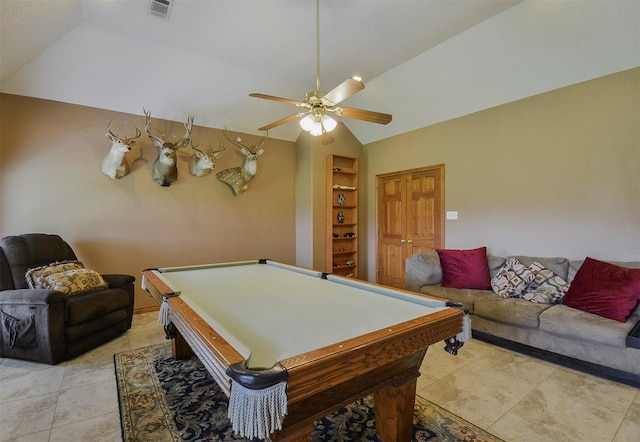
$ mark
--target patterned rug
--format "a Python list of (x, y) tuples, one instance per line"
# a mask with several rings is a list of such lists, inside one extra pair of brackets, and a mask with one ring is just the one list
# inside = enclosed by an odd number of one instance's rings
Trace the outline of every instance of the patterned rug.
[[(245, 439), (234, 436), (227, 418), (227, 399), (197, 358), (176, 361), (171, 358), (170, 345), (159, 345), (118, 353), (114, 357), (123, 438), (124, 442), (141, 441), (165, 442), (172, 441), (236, 441)], [(499, 442), (499, 439), (417, 395), (414, 420), (414, 442), (466, 441), (473, 442)], [(372, 397), (358, 401), (316, 422), (311, 441), (361, 442), (378, 440), (376, 436)]]

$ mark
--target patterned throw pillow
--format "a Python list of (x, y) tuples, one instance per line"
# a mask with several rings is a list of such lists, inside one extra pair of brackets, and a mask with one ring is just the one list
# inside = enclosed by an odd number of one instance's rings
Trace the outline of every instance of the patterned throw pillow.
[(535, 262), (528, 268), (533, 272), (535, 276), (533, 280), (523, 293), (522, 298), (535, 303), (540, 303), (551, 304), (560, 302), (569, 288), (568, 282), (554, 273), (539, 262)]
[(43, 278), (41, 288), (45, 288), (62, 292), (72, 295), (97, 290), (108, 288), (108, 285), (104, 279), (95, 271), (88, 269), (75, 269), (61, 272), (50, 275)]
[(530, 269), (515, 258), (510, 258), (491, 280), (491, 286), (494, 292), (503, 298), (518, 297), (526, 288), (535, 276)]
[(42, 282), (43, 278), (56, 273), (63, 272), (68, 270), (83, 269), (84, 267), (83, 263), (78, 261), (72, 260), (74, 261), (63, 261), (29, 269), (24, 276), (30, 289), (42, 288)]

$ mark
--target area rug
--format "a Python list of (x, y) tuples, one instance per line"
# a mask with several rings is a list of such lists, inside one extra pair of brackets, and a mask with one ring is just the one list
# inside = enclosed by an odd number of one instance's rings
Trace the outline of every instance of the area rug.
[[(166, 442), (173, 441), (241, 441), (245, 439), (233, 435), (227, 415), (227, 398), (196, 357), (178, 361), (172, 359), (169, 345), (157, 345), (120, 353), (114, 356), (123, 440), (127, 442), (140, 441)], [(464, 441), (475, 442), (498, 442), (502, 440), (417, 395), (414, 419), (414, 442)], [(372, 397), (366, 397), (316, 422), (311, 441), (359, 442), (377, 441)]]

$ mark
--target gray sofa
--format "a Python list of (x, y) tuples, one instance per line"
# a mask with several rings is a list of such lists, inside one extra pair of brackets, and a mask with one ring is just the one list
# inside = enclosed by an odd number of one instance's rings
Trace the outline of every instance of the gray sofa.
[[(490, 290), (479, 290), (442, 287), (442, 270), (438, 253), (416, 254), (407, 260), (405, 286), (407, 290), (428, 294), (463, 303), (469, 309), (474, 337), (522, 351), (526, 351), (553, 361), (636, 385), (640, 383), (640, 348), (627, 346), (627, 337), (634, 327), (640, 320), (640, 304), (624, 323), (572, 308), (562, 304), (538, 304), (519, 298), (502, 298)], [(527, 267), (536, 260), (570, 283), (583, 262), (566, 259), (516, 256)], [(491, 278), (496, 275), (508, 258), (487, 256)], [(640, 262), (614, 263), (629, 268), (640, 268)]]

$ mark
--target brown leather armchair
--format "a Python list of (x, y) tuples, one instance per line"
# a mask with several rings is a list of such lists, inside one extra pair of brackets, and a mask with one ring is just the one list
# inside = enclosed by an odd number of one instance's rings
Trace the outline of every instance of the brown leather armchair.
[(50, 289), (30, 289), (25, 276), (28, 269), (62, 261), (77, 260), (74, 250), (59, 236), (37, 233), (3, 237), (0, 242), (0, 357), (23, 359), (53, 364), (72, 358), (105, 343), (126, 332), (131, 326), (133, 314), (135, 277), (128, 275), (112, 274), (100, 275), (108, 283), (108, 288), (73, 295)]

